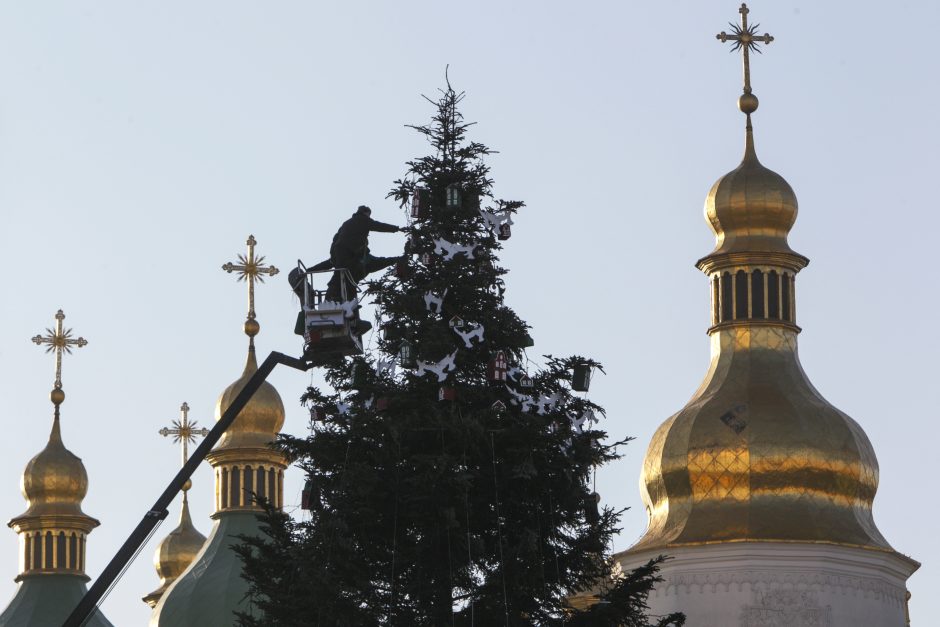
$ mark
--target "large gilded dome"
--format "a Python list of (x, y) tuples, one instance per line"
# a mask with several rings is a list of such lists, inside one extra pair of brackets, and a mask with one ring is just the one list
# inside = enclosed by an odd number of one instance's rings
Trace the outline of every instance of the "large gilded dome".
[(797, 358), (795, 330), (769, 325), (726, 329), (712, 333), (713, 357), (706, 379), (688, 404), (659, 427), (651, 442), (644, 461), (640, 487), (650, 516), (646, 535), (632, 549), (737, 541), (786, 541), (819, 542), (891, 550), (872, 519), (872, 504), (878, 484), (878, 465), (871, 444), (859, 424), (827, 402), (807, 380)]
[(47, 446), (29, 461), (22, 476), (21, 485), (22, 494), (28, 503), (28, 510), (21, 516), (54, 515), (73, 515), (84, 516), (80, 505), (88, 490), (88, 477), (81, 459), (65, 448), (61, 437), (59, 418), (56, 416)]
[[(276, 389), (269, 382), (264, 382), (217, 444), (215, 451), (244, 448), (264, 448), (273, 442), (284, 424), (285, 412), (283, 403)], [(227, 387), (218, 398), (215, 410), (215, 419), (218, 420), (258, 368), (253, 345), (250, 349), (244, 371), (240, 378)]]

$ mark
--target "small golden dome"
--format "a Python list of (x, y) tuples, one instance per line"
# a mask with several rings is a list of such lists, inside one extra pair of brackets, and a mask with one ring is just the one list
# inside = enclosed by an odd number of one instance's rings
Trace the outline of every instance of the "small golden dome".
[(711, 189), (705, 202), (705, 216), (717, 239), (716, 247), (710, 256), (732, 253), (748, 253), (761, 252), (795, 254), (787, 243), (787, 235), (795, 222), (798, 210), (797, 198), (792, 188), (783, 177), (763, 166), (757, 158), (754, 147), (752, 127), (748, 116), (745, 156), (737, 168), (720, 178)]
[[(274, 440), (284, 424), (285, 414), (283, 403), (277, 391), (271, 384), (264, 382), (217, 444), (215, 451), (243, 448), (266, 448)], [(248, 380), (258, 369), (253, 345), (249, 350), (248, 357), (244, 371), (240, 378), (225, 389), (218, 399), (215, 410), (215, 420), (218, 421)]]
[(84, 516), (80, 505), (88, 490), (88, 477), (81, 459), (65, 448), (61, 438), (59, 417), (55, 417), (48, 443), (45, 448), (28, 462), (21, 481), (21, 490), (28, 503), (28, 509), (22, 516), (32, 516), (46, 514), (70, 514)]
[(179, 524), (159, 545), (154, 555), (154, 565), (161, 580), (161, 586), (157, 589), (143, 598), (151, 607), (155, 606), (168, 587), (188, 568), (204, 545), (206, 538), (194, 527), (189, 510), (186, 492), (184, 491), (183, 501)]

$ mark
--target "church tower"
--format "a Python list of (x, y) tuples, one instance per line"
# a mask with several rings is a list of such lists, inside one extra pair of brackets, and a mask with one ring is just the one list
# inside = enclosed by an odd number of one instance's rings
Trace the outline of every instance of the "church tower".
[[(287, 461), (283, 454), (270, 447), (283, 425), (286, 413), (278, 391), (265, 381), (207, 457), (215, 473), (215, 524), (208, 539), (187, 569), (172, 583), (157, 603), (150, 622), (151, 627), (178, 627), (184, 625), (204, 627), (232, 627), (235, 611), (251, 612), (250, 602), (246, 597), (249, 584), (241, 577), (242, 563), (231, 546), (241, 541), (237, 537), (262, 535), (257, 517), (261, 510), (252, 495), (263, 497), (280, 509), (283, 503), (283, 479)], [(248, 238), (248, 256), (239, 256), (239, 264), (224, 264), (226, 272), (235, 272), (248, 284), (249, 308), (244, 330), (249, 339), (247, 360), (242, 375), (222, 392), (216, 404), (215, 415), (217, 421), (257, 369), (254, 338), (261, 331), (254, 310), (254, 283), (279, 272), (272, 266), (263, 266), (264, 257), (255, 257), (255, 238)]]
[[(18, 587), (13, 599), (0, 616), (0, 627), (34, 627), (42, 625), (61, 625), (86, 592), (87, 577), (85, 571), (87, 535), (101, 523), (82, 511), (81, 504), (88, 490), (88, 477), (81, 459), (66, 448), (62, 439), (60, 421), (60, 407), (65, 399), (61, 378), (62, 356), (74, 347), (84, 347), (88, 343), (83, 337), (73, 338), (71, 329), (63, 329), (64, 313), (58, 310), (54, 329), (47, 329), (47, 335), (32, 338), (34, 343), (47, 346), (55, 356), (55, 382), (50, 397), (54, 407), (53, 423), (47, 446), (29, 461), (22, 476), (21, 491), (29, 506), (24, 513), (7, 523), (18, 534), (20, 550), (20, 573), (16, 579)], [(110, 623), (97, 609), (86, 624), (91, 627), (112, 627)]]
[[(191, 480), (187, 480), (182, 489), (182, 503), (179, 524), (158, 546), (154, 556), (154, 565), (160, 578), (161, 586), (141, 599), (153, 609), (167, 589), (190, 565), (205, 543), (206, 539), (193, 525), (188, 505), (188, 492), (192, 486)], [(175, 443), (181, 444), (183, 467), (188, 460), (188, 444), (196, 442), (197, 436), (205, 437), (210, 430), (203, 428), (196, 428), (196, 422), (190, 422), (188, 417), (189, 407), (184, 401), (180, 409), (181, 419), (173, 421), (172, 428), (163, 427), (159, 433), (165, 437), (173, 435)]]
[(641, 489), (649, 517), (646, 533), (632, 548), (616, 556), (624, 571), (663, 553), (672, 557), (660, 570), (664, 580), (649, 601), (652, 613), (685, 612), (690, 625), (701, 627), (808, 625), (823, 627), (896, 626), (906, 625), (906, 580), (920, 564), (896, 552), (877, 529), (871, 511), (878, 483), (878, 466), (873, 448), (859, 424), (825, 400), (804, 375), (797, 352), (796, 277), (809, 260), (791, 249), (786, 238), (797, 217), (797, 199), (788, 182), (757, 160), (751, 117), (759, 106), (750, 84), (749, 53), (774, 40), (747, 23), (748, 8), (741, 4), (741, 25), (717, 36), (744, 54), (744, 91), (737, 104), (746, 117), (744, 158), (738, 167), (715, 182), (706, 199), (705, 216), (716, 236), (716, 249), (696, 263), (711, 287), (711, 364), (703, 382), (688, 404), (659, 427), (649, 446), (642, 470)]

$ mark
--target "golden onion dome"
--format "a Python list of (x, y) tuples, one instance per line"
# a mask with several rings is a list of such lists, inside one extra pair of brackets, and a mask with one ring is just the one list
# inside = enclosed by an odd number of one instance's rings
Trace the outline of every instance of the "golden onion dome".
[(81, 459), (65, 448), (61, 436), (59, 419), (56, 415), (47, 446), (28, 462), (21, 480), (21, 490), (28, 503), (28, 510), (21, 516), (54, 515), (73, 515), (84, 516), (80, 505), (88, 490), (88, 477)]
[(878, 483), (878, 465), (871, 443), (858, 423), (826, 401), (805, 377), (797, 356), (795, 330), (771, 326), (738, 327), (713, 333), (713, 360), (705, 381), (689, 403), (659, 427), (650, 444), (643, 466), (641, 488), (649, 515), (649, 530), (632, 550), (665, 546), (742, 541), (792, 541), (829, 543), (892, 550), (873, 522), (872, 506)]
[(787, 241), (788, 234), (795, 222), (798, 210), (797, 198), (792, 188), (783, 177), (762, 165), (756, 155), (751, 124), (748, 116), (745, 153), (741, 163), (737, 168), (722, 177), (712, 186), (705, 203), (705, 216), (717, 239), (716, 247), (710, 256), (734, 253), (775, 253), (794, 254)]
[(160, 543), (154, 555), (154, 565), (161, 580), (161, 586), (143, 598), (153, 608), (167, 589), (189, 566), (194, 560), (205, 543), (206, 539), (193, 525), (188, 505), (187, 493), (184, 491), (179, 525)]
[[(282, 428), (285, 420), (285, 412), (283, 403), (276, 389), (269, 382), (264, 382), (237, 417), (233, 424), (221, 438), (214, 451), (245, 448), (267, 448)], [(253, 344), (250, 348), (244, 371), (240, 378), (227, 387), (218, 398), (215, 409), (215, 420), (218, 421), (237, 395), (244, 388), (249, 378), (258, 370)]]

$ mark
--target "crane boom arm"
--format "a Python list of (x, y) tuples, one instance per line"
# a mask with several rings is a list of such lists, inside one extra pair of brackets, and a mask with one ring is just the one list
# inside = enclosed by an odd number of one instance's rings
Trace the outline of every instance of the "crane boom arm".
[(62, 627), (82, 627), (142, 548), (161, 521), (168, 516), (168, 508), (184, 485), (269, 375), (276, 365), (281, 364), (305, 371), (312, 367), (311, 363), (272, 351), (246, 383), (212, 429), (193, 452), (187, 463), (183, 466), (151, 508), (144, 514), (143, 518), (86, 593), (64, 623)]

